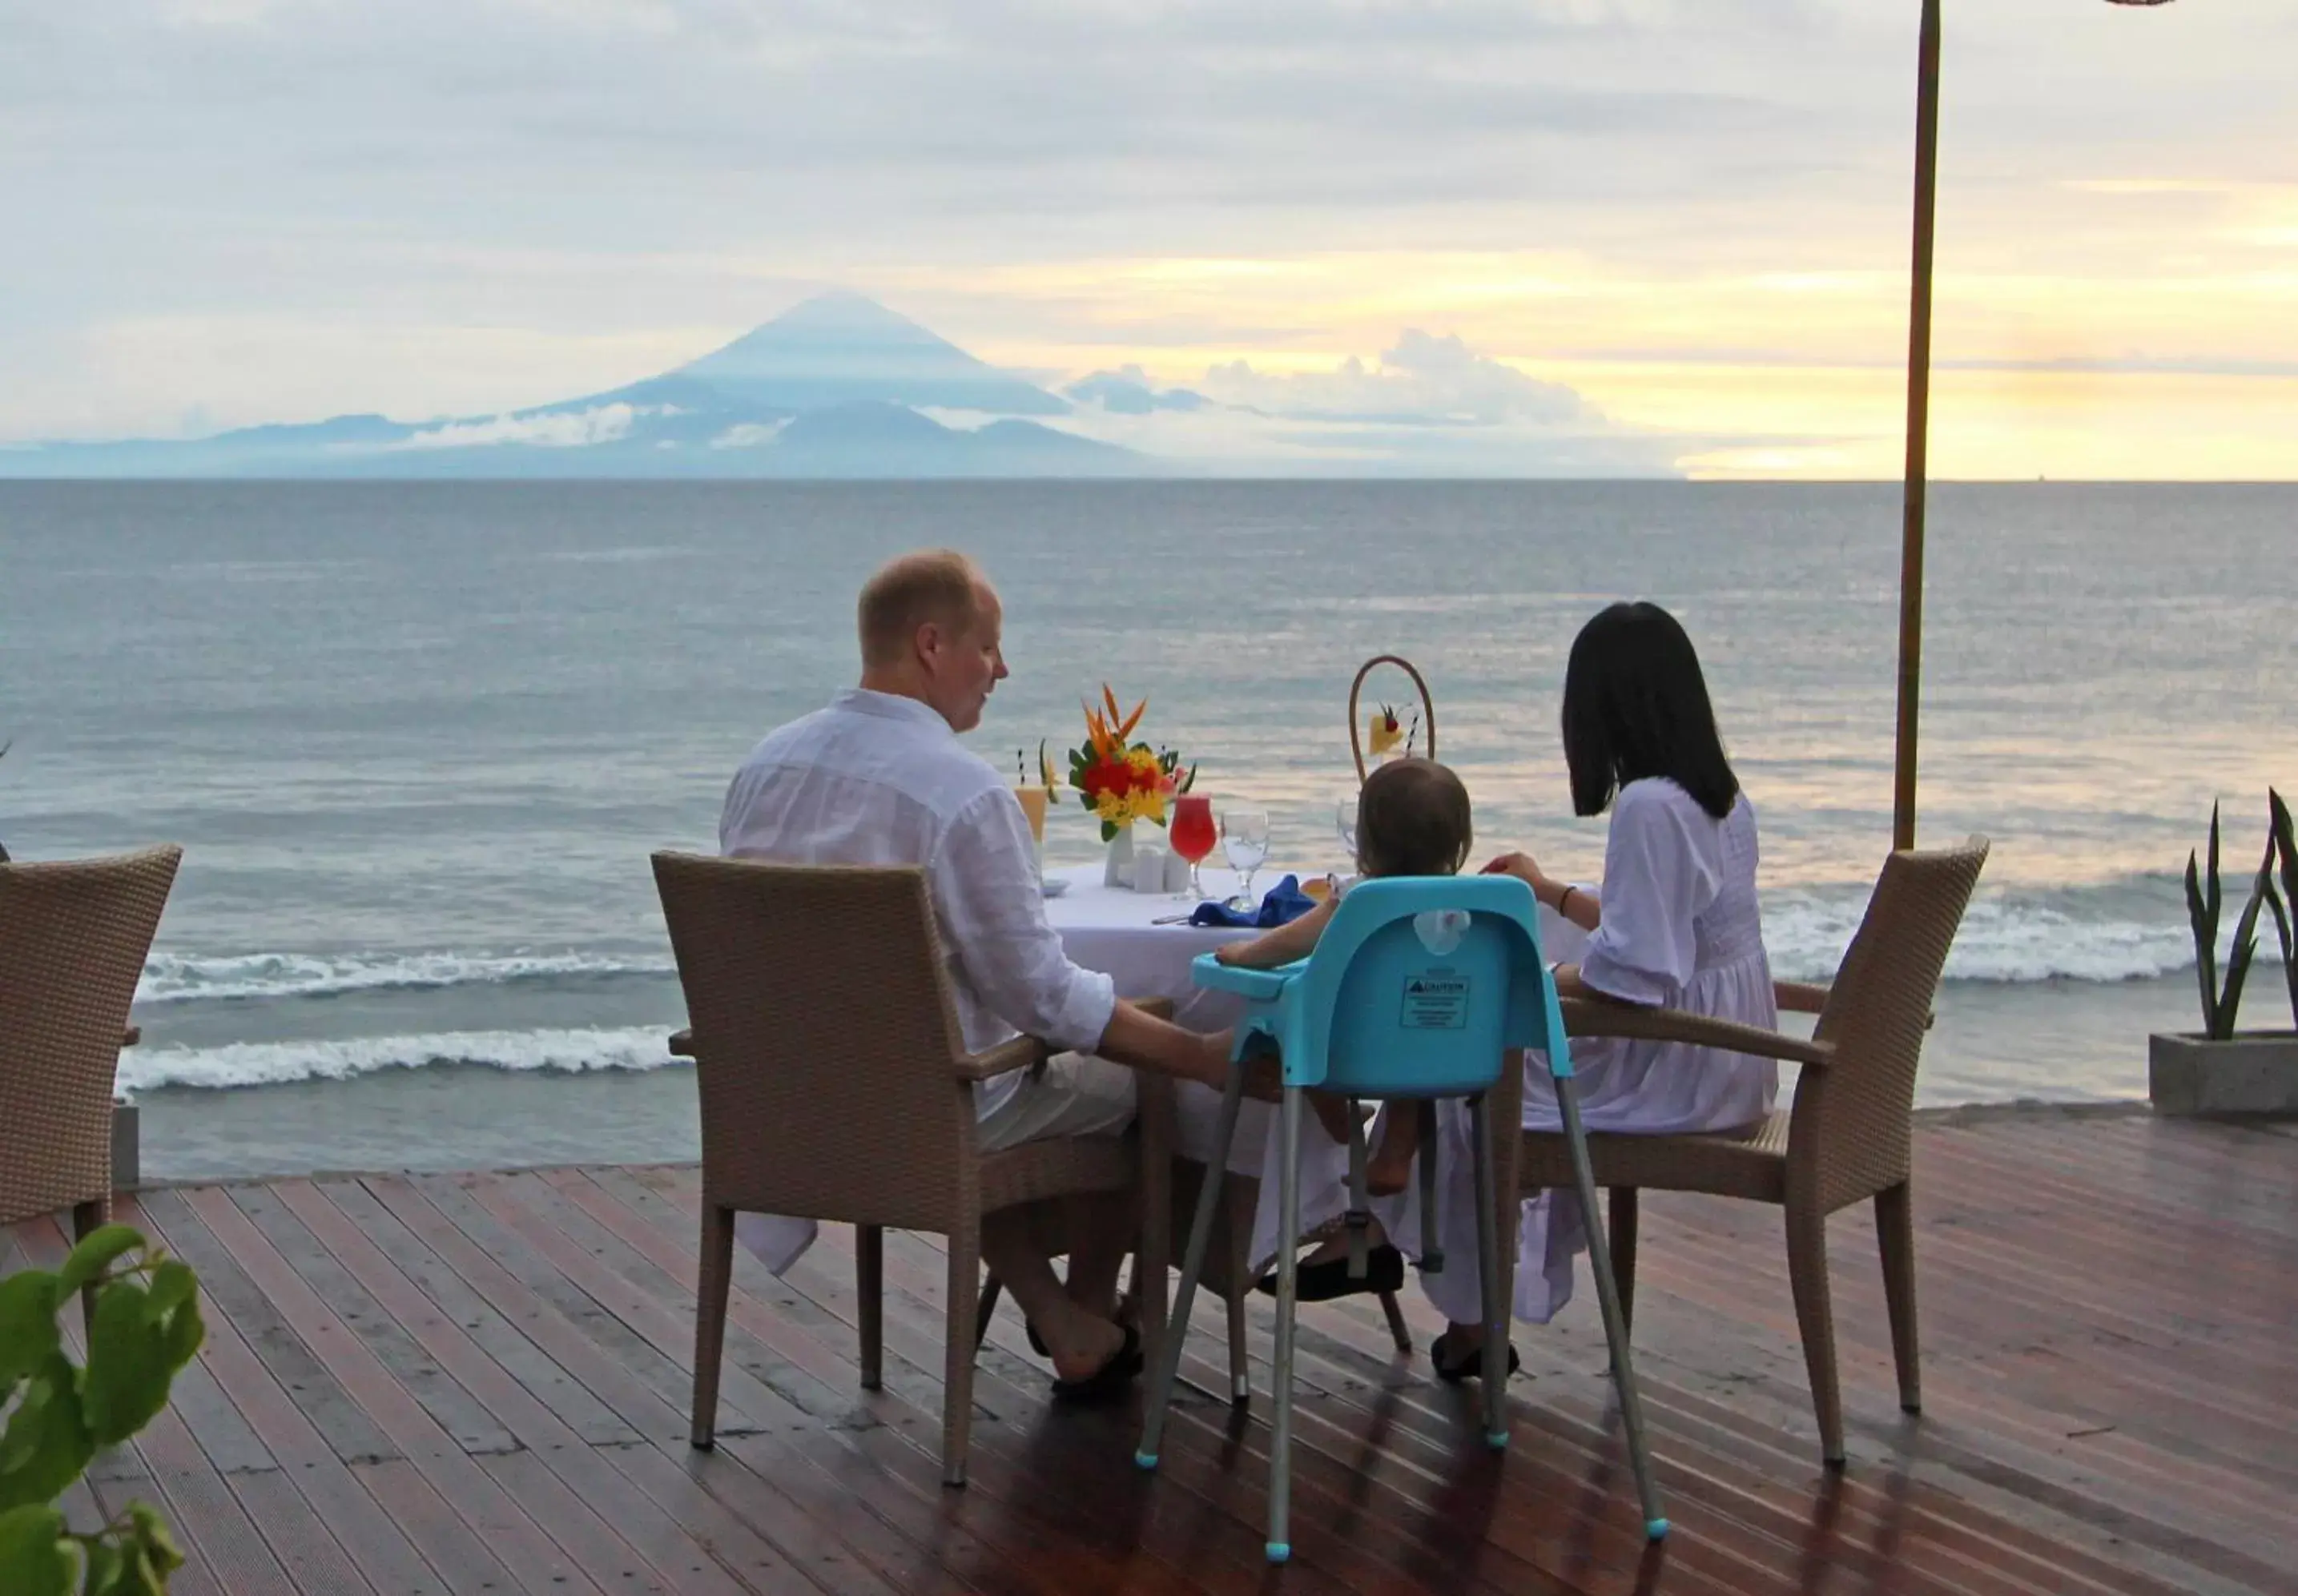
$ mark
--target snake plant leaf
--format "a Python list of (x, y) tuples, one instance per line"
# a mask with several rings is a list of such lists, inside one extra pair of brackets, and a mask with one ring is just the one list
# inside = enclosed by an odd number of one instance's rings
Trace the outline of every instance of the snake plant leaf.
[(2217, 1017), (2219, 1029), (2212, 1033), (2213, 1039), (2227, 1040), (2233, 1037), (2244, 985), (2255, 952), (2257, 922), (2262, 904), (2273, 881), (2269, 868), (2262, 864), (2254, 880), (2253, 891), (2237, 922), (2228, 955), (2225, 979)]
[(2205, 1036), (2218, 1035), (2216, 956), (2217, 914), (2206, 898), (2200, 883), (2197, 859), (2191, 850), (2184, 881), (2195, 955), (2195, 963)]
[[(2298, 939), (2294, 939), (2298, 919), (2298, 835), (2294, 835), (2291, 810), (2277, 790), (2269, 788), (2270, 845), (2279, 860), (2280, 898), (2272, 899), (2294, 1026), (2298, 1026)], [(2286, 904), (2290, 918), (2286, 920), (2281, 911)]]

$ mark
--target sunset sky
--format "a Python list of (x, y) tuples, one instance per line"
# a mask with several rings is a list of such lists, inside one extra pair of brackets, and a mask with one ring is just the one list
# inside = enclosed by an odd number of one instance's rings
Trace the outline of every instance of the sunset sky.
[[(866, 293), (983, 357), (1052, 384), (1122, 367), (1264, 411), (1341, 417), (1245, 431), (1181, 412), (1079, 425), (1166, 454), (1327, 468), (1357, 451), (1439, 469), (1539, 471), (1544, 438), (1599, 436), (1655, 467), (1713, 476), (1892, 476), (1899, 467), (1916, 0), (112, 0), (100, 6), (0, 0), (0, 440), (186, 434), (361, 409), (411, 418), (486, 413), (613, 386), (694, 357), (826, 286)], [(1933, 467), (1945, 477), (2298, 477), (2298, 6), (2288, 0), (2188, 0), (2145, 11), (2086, 0), (1948, 0)]]

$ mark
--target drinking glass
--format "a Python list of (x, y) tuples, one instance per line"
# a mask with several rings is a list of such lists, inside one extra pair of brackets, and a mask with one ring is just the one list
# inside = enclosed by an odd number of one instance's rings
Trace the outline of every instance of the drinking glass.
[(1174, 799), (1169, 838), (1172, 851), (1188, 862), (1190, 868), (1188, 889), (1181, 897), (1204, 897), (1200, 872), (1202, 862), (1211, 853), (1217, 839), (1211, 798), (1207, 796), (1183, 794)]
[(1013, 790), (1029, 826), (1033, 847), (1033, 860), (1041, 881), (1044, 869), (1044, 835), (1049, 801), (1051, 795), (1050, 790), (1041, 785), (1018, 784)]
[(1252, 876), (1267, 857), (1269, 837), (1269, 820), (1266, 810), (1234, 806), (1224, 811), (1220, 817), (1221, 841), (1227, 862), (1242, 877), (1237, 895), (1228, 901), (1228, 906), (1237, 912), (1249, 912), (1257, 906), (1252, 895)]
[(1354, 795), (1348, 795), (1337, 800), (1335, 807), (1335, 822), (1338, 833), (1346, 853), (1348, 872), (1352, 874), (1356, 872), (1359, 798)]

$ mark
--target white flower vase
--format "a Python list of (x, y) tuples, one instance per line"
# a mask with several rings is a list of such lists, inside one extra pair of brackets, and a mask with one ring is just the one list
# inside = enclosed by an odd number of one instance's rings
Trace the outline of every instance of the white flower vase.
[(1104, 865), (1104, 886), (1112, 888), (1127, 888), (1132, 885), (1135, 844), (1131, 825), (1120, 825), (1108, 845)]

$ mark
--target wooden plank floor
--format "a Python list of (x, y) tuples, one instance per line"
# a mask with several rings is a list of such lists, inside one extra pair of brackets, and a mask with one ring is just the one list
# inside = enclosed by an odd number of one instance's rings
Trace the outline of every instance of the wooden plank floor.
[[(179, 1592), (852, 1593), (1142, 1592), (2298, 1592), (2298, 1128), (2232, 1128), (2117, 1114), (2024, 1110), (1929, 1118), (1918, 1137), (1918, 1213), (1926, 1416), (1898, 1413), (1871, 1223), (1862, 1212), (1834, 1220), (1836, 1302), (1853, 1460), (1840, 1477), (1820, 1468), (1774, 1212), (1701, 1200), (1647, 1198), (1637, 1327), (1640, 1369), (1675, 1535), (1647, 1552), (1607, 1393), (1600, 1331), (1584, 1299), (1546, 1332), (1519, 1326), (1511, 1450), (1495, 1458), (1476, 1438), (1472, 1397), (1393, 1355), (1375, 1309), (1343, 1303), (1304, 1311), (1294, 1565), (1275, 1572), (1261, 1563), (1265, 1418), (1186, 1393), (1156, 1477), (1132, 1468), (1137, 1412), (1054, 1410), (1009, 1305), (980, 1361), (970, 1490), (938, 1485), (940, 1242), (888, 1238), (886, 1389), (858, 1390), (853, 1257), (841, 1230), (781, 1283), (740, 1259), (717, 1451), (687, 1447), (697, 1174), (690, 1167), (322, 1178), (148, 1191), (123, 1211), (200, 1270), (211, 1339), (166, 1414), (67, 1501), (84, 1519), (139, 1495), (162, 1504), (191, 1557)], [(0, 1232), (0, 1269), (58, 1260), (64, 1235), (45, 1220)], [(1184, 1372), (1206, 1387), (1224, 1385), (1220, 1322), (1201, 1311)], [(1252, 1320), (1264, 1391), (1267, 1312)]]

